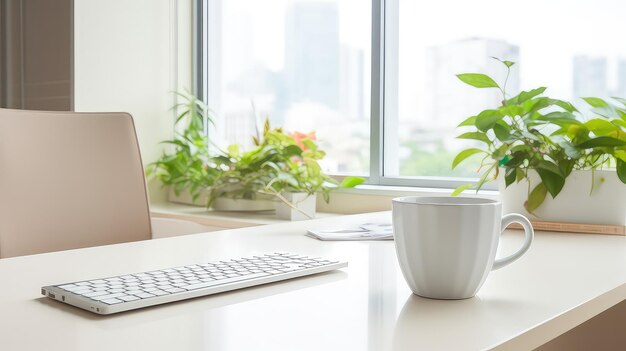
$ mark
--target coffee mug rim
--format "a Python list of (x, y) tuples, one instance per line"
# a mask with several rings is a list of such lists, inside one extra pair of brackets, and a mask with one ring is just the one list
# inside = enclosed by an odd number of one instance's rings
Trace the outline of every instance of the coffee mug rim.
[[(392, 199), (392, 202), (410, 205), (416, 205), (420, 206), (422, 205), (445, 206), (496, 206), (502, 203), (499, 201), (485, 198), (462, 196), (457, 197), (445, 196), (405, 196)], [(449, 202), (441, 202), (443, 198), (451, 201)], [(472, 200), (467, 202), (462, 202), (462, 200)], [(422, 200), (418, 202), (414, 200), (417, 199)]]

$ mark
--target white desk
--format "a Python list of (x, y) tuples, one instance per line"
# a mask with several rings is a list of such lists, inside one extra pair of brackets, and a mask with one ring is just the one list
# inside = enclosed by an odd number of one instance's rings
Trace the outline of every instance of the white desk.
[[(527, 255), (512, 265), (492, 273), (476, 298), (459, 301), (442, 301), (425, 299), (411, 295), (399, 271), (392, 242), (321, 242), (303, 236), (306, 227), (329, 227), (389, 220), (389, 212), (256, 227), (0, 260), (0, 349), (5, 350), (371, 350), (473, 350), (490, 348), (520, 350), (536, 347), (620, 302), (626, 297), (626, 237), (537, 233), (535, 244)], [(279, 250), (315, 255), (340, 256), (349, 259), (349, 267), (342, 271), (109, 316), (99, 316), (41, 297), (38, 289), (45, 285), (155, 269)], [(511, 231), (503, 236), (500, 255), (514, 251), (521, 240), (521, 232)]]

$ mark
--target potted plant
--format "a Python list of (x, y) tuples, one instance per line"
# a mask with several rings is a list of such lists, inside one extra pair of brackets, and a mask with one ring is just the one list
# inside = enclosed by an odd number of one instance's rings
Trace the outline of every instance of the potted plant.
[(276, 210), (278, 217), (289, 219), (313, 218), (315, 214), (315, 194), (321, 193), (325, 201), (329, 201), (329, 191), (339, 187), (353, 187), (363, 182), (361, 177), (345, 177), (341, 183), (323, 173), (318, 162), (326, 155), (317, 146), (314, 133), (297, 133), (287, 134), (280, 128), (272, 128), (267, 119), (261, 134), (253, 137), (254, 149), (245, 152), (239, 145), (233, 144), (223, 150), (213, 147), (214, 152), (210, 153), (209, 148), (210, 144), (206, 128), (212, 122), (208, 107), (190, 93), (176, 93), (184, 100), (175, 106), (178, 116), (175, 124), (182, 131), (177, 131), (174, 138), (163, 142), (174, 146), (174, 153), (165, 152), (160, 159), (149, 165), (148, 174), (159, 179), (164, 186), (169, 186), (172, 193), (170, 197), (177, 201), (189, 203), (181, 196), (188, 194), (192, 203), (202, 203), (217, 210), (232, 210), (245, 211)]
[[(487, 181), (498, 179), (503, 203), (503, 210), (507, 212), (523, 212), (535, 219), (579, 223), (610, 224), (624, 225), (626, 214), (626, 160), (626, 100), (614, 97), (615, 103), (594, 97), (582, 98), (591, 108), (591, 115), (586, 117), (570, 102), (544, 96), (545, 87), (541, 87), (510, 96), (506, 94), (506, 82), (501, 86), (487, 75), (478, 73), (464, 73), (456, 76), (463, 82), (476, 88), (489, 88), (498, 89), (502, 95), (502, 105), (483, 111), (463, 121), (458, 127), (471, 129), (457, 138), (475, 140), (482, 146), (465, 149), (458, 153), (452, 164), (453, 168), (471, 156), (482, 155), (478, 184), (465, 184), (454, 190), (453, 196), (471, 187), (479, 190)], [(515, 62), (499, 60), (509, 73)]]
[(296, 220), (300, 219), (313, 218), (315, 214), (315, 194), (321, 193), (325, 201), (329, 202), (329, 194), (332, 189), (339, 187), (352, 187), (361, 183), (363, 179), (356, 177), (347, 177), (340, 183), (324, 173), (318, 163), (326, 154), (317, 147), (314, 133), (305, 134), (297, 132), (287, 135), (282, 128), (272, 128), (266, 119), (261, 136), (252, 138), (255, 146), (252, 150), (243, 152), (237, 144), (229, 146), (224, 154), (211, 158), (210, 167), (220, 170), (209, 188), (208, 206), (214, 206), (222, 199), (252, 199), (264, 195), (276, 199), (276, 211), (279, 218)]
[(208, 107), (200, 100), (189, 92), (175, 92), (182, 101), (173, 106), (177, 116), (175, 123), (176, 130), (174, 138), (161, 142), (174, 147), (173, 153), (164, 152), (160, 159), (148, 165), (147, 170), (147, 175), (158, 179), (163, 186), (169, 187), (170, 193), (170, 200), (193, 204), (199, 201), (206, 203), (208, 193), (204, 190), (213, 183), (217, 174), (217, 170), (207, 166), (211, 156), (209, 152), (210, 143), (207, 131), (208, 125), (213, 123)]

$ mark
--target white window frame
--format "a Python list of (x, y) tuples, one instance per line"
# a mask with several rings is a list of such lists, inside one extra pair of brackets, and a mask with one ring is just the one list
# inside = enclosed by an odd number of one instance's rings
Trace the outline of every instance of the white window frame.
[[(372, 0), (371, 69), (370, 141), (370, 164), (369, 175), (365, 184), (387, 186), (402, 186), (427, 188), (453, 189), (461, 185), (477, 182), (477, 178), (443, 177), (431, 177), (427, 176), (409, 177), (391, 176), (385, 175), (385, 161), (397, 159), (388, 156), (396, 153), (391, 142), (385, 145), (385, 140), (391, 140), (397, 137), (398, 125), (397, 104), (385, 102), (391, 96), (395, 96), (391, 90), (397, 88), (397, 78), (398, 74), (397, 65), (393, 67), (385, 65), (386, 61), (397, 62), (394, 57), (398, 52), (398, 21), (399, 17), (398, 0)], [(195, 10), (195, 51), (194, 55), (196, 71), (194, 75), (194, 92), (210, 105), (209, 95), (213, 88), (209, 79), (210, 61), (217, 59), (217, 55), (212, 55), (205, 42), (211, 39), (210, 27), (208, 23), (209, 13), (216, 10), (224, 0), (196, 0), (194, 4)], [(489, 182), (482, 187), (486, 190), (492, 190), (497, 188), (495, 182)]]

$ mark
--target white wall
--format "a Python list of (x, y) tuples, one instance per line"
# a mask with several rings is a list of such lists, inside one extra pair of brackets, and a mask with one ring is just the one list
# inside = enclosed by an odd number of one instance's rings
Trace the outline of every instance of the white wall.
[[(159, 142), (172, 136), (174, 116), (170, 108), (176, 100), (171, 92), (183, 88), (191, 88), (192, 33), (191, 18), (191, 0), (74, 0), (74, 69), (75, 111), (122, 111), (131, 113), (134, 118), (144, 165), (157, 159), (160, 155), (163, 147)], [(158, 186), (150, 185), (150, 192), (152, 201), (163, 199), (163, 195)]]

